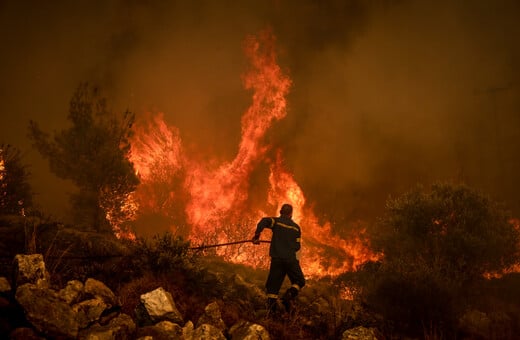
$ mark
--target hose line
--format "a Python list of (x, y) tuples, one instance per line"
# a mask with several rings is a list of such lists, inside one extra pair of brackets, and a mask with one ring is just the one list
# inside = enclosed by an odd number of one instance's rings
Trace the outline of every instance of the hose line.
[[(243, 241), (238, 241), (225, 243), (208, 245), (204, 245), (188, 248), (191, 250), (202, 250), (204, 249), (217, 247), (226, 246), (244, 243), (248, 243), (251, 242), (252, 244), (252, 240), (241, 240)], [(270, 243), (270, 241), (264, 240), (259, 240), (260, 243)]]

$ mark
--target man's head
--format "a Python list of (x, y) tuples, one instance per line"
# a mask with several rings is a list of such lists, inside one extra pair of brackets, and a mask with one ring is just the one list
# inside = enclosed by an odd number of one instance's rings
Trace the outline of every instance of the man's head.
[(293, 207), (289, 204), (283, 204), (280, 210), (280, 214), (284, 216), (291, 217), (292, 217)]

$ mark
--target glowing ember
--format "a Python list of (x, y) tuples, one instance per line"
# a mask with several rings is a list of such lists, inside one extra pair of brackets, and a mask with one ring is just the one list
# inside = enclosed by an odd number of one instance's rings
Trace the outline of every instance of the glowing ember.
[[(9, 200), (7, 189), (8, 186), (7, 179), (6, 158), (8, 152), (6, 149), (0, 148), (0, 207), (4, 207), (4, 204), (8, 204), (7, 203), (6, 199)], [(22, 198), (16, 202), (19, 208), (19, 212), (21, 216), (25, 216), (24, 200)]]
[(0, 180), (4, 180), (3, 179), (5, 176), (5, 163), (3, 155), (3, 151), (4, 150), (0, 149)]
[(102, 190), (101, 199), (101, 207), (105, 213), (106, 218), (110, 224), (114, 233), (117, 238), (122, 239), (135, 240), (136, 238), (135, 234), (130, 230), (127, 223), (131, 221), (135, 220), (138, 208), (138, 206), (133, 193), (127, 194), (121, 197), (115, 193), (107, 190)]
[[(484, 277), (488, 279), (497, 278), (501, 278), (503, 275), (513, 273), (520, 273), (520, 263), (517, 263), (512, 266), (501, 272), (497, 272), (489, 273), (484, 274)], [(509, 220), (509, 223), (514, 226), (515, 229), (520, 232), (520, 219), (513, 218)], [(517, 249), (520, 249), (520, 244), (519, 244)]]
[(1, 189), (0, 194), (2, 196), (6, 195), (5, 194), (4, 190), (6, 186), (6, 183), (4, 183), (4, 179), (6, 175), (6, 173), (4, 157), (3, 153), (4, 153), (3, 149), (0, 148), (0, 191)]
[(353, 301), (355, 296), (355, 291), (350, 287), (345, 287), (340, 291), (340, 295), (342, 299), (346, 300)]
[[(211, 166), (215, 161), (204, 163), (191, 158), (183, 151), (182, 142), (176, 128), (167, 126), (160, 115), (138, 125), (132, 145), (131, 158), (142, 180), (135, 197), (141, 213), (152, 212), (171, 217), (172, 229), (178, 232), (184, 222), (189, 226), (188, 238), (195, 244), (211, 244), (250, 239), (258, 221), (263, 215), (276, 215), (282, 203), (290, 202), (294, 208), (293, 218), (302, 226), (302, 264), (308, 276), (335, 275), (348, 270), (353, 270), (360, 264), (378, 257), (369, 251), (362, 230), (347, 241), (333, 234), (330, 221), (321, 226), (312, 210), (306, 206), (303, 192), (290, 173), (284, 168), (282, 152), (278, 151), (275, 161), (269, 162), (270, 172), (266, 176), (270, 186), (267, 196), (267, 202), (261, 206), (254, 206), (250, 199), (250, 184), (252, 171), (266, 161), (269, 145), (265, 145), (264, 136), (274, 122), (286, 117), (286, 97), (292, 82), (277, 64), (274, 46), (275, 38), (269, 30), (256, 37), (246, 38), (245, 51), (251, 66), (243, 78), (245, 88), (253, 91), (252, 103), (242, 118), (241, 139), (235, 159), (217, 166)], [(256, 266), (266, 266), (268, 250), (266, 245), (256, 246), (247, 243), (231, 247), (211, 248), (219, 255), (230, 261)], [(265, 193), (254, 192), (254, 196), (262, 197)]]

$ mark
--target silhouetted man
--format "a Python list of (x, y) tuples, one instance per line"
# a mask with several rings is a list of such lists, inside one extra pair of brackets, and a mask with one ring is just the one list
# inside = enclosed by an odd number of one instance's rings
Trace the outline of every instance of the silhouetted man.
[(282, 302), (288, 313), (291, 308), (292, 302), (298, 294), (300, 289), (305, 285), (305, 279), (299, 263), (297, 253), (300, 249), (301, 230), (299, 225), (292, 220), (293, 207), (289, 204), (283, 204), (281, 208), (279, 217), (265, 217), (260, 220), (257, 226), (252, 242), (258, 245), (261, 232), (266, 228), (272, 229), (272, 236), (269, 254), (271, 258), (270, 270), (266, 283), (267, 296), (268, 298), (267, 303), (268, 313), (273, 313), (276, 309), (279, 291), (286, 276), (288, 276), (292, 286), (287, 290), (282, 298)]

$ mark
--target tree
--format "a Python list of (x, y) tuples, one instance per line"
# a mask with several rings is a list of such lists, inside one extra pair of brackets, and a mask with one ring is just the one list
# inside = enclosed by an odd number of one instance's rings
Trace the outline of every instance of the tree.
[(26, 166), (22, 164), (22, 158), (20, 150), (8, 144), (0, 144), (0, 214), (9, 214), (24, 215), (26, 209), (32, 205), (32, 191), (28, 181), (29, 173)]
[(111, 230), (110, 222), (117, 223), (127, 218), (125, 208), (129, 196), (135, 189), (139, 182), (134, 170), (133, 164), (129, 160), (131, 130), (135, 115), (128, 111), (118, 116), (108, 109), (106, 99), (101, 96), (98, 89), (83, 82), (76, 90), (70, 102), (69, 112), (67, 118), (72, 123), (70, 127), (54, 134), (52, 141), (47, 133), (43, 132), (35, 122), (31, 121), (29, 125), (29, 137), (32, 141), (34, 146), (49, 162), (51, 171), (61, 178), (70, 180), (78, 186), (79, 192), (71, 195), (71, 199), (76, 223), (98, 231), (107, 231)]
[(386, 214), (370, 232), (370, 239), (375, 250), (385, 254), (380, 263), (368, 265), (361, 275), (365, 275), (364, 287), (362, 295), (365, 300), (389, 320), (400, 322), (416, 330), (423, 331), (425, 326), (448, 330), (455, 325), (456, 318), (463, 309), (474, 287), (484, 280), (485, 274), (501, 271), (518, 262), (519, 233), (509, 221), (508, 215), (504, 208), (478, 192), (462, 185), (434, 184), (429, 192), (419, 187), (395, 199), (387, 201)]

